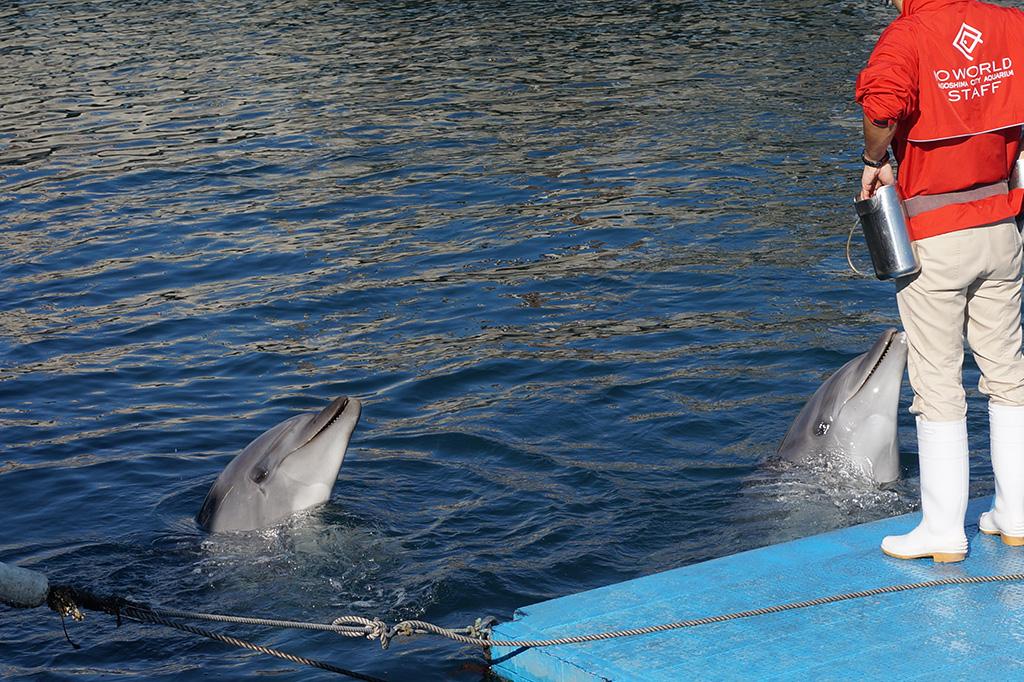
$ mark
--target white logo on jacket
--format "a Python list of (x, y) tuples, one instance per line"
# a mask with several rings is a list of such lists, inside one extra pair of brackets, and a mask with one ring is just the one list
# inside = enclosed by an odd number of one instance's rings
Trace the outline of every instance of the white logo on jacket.
[(969, 60), (974, 61), (973, 53), (978, 46), (983, 43), (981, 31), (963, 22), (952, 45), (965, 56)]

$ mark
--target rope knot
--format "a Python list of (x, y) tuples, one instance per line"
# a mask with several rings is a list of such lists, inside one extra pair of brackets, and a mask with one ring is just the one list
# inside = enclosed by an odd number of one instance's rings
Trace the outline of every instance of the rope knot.
[(490, 639), (492, 632), (492, 627), (499, 622), (496, 618), (488, 616), (483, 618), (477, 618), (473, 625), (467, 628), (467, 635), (472, 638), (485, 640)]
[(378, 618), (375, 618), (367, 625), (368, 631), (366, 638), (370, 640), (376, 639), (380, 641), (383, 650), (389, 649), (392, 634), (386, 623)]

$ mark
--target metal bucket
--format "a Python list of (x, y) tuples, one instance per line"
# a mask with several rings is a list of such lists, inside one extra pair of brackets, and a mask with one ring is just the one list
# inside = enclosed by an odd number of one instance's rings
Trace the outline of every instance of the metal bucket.
[(904, 207), (895, 186), (886, 185), (878, 189), (869, 200), (855, 200), (855, 206), (870, 254), (876, 277), (881, 280), (894, 279), (920, 272), (920, 265), (911, 247), (907, 226), (908, 218)]
[[(1009, 189), (1013, 189), (1024, 188), (1024, 159), (1018, 159), (1012, 169), (1009, 181)], [(1019, 229), (1024, 228), (1024, 211), (1016, 218), (1017, 224)]]

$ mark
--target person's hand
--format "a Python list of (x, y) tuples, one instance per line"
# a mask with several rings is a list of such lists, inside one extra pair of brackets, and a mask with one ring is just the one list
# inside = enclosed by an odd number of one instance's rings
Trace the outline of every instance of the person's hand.
[(871, 198), (877, 189), (884, 185), (894, 185), (896, 181), (894, 172), (891, 165), (887, 163), (879, 168), (875, 168), (865, 165), (862, 176), (862, 186), (859, 198), (862, 200)]

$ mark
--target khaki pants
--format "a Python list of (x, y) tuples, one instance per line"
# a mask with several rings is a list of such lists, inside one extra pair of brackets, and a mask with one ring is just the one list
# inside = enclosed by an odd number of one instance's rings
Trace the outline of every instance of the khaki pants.
[(965, 335), (982, 375), (978, 388), (996, 404), (1024, 405), (1024, 360), (1022, 356), (1021, 303), (1021, 236), (1012, 220), (1006, 222), (963, 230), (915, 241), (913, 246), (922, 270), (916, 275), (899, 280), (897, 284), (897, 303), (908, 341), (908, 372), (915, 396), (910, 412), (928, 421), (955, 421), (966, 416), (966, 403), (962, 380), (963, 342)]

